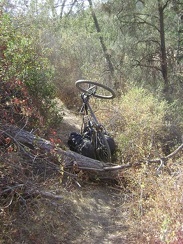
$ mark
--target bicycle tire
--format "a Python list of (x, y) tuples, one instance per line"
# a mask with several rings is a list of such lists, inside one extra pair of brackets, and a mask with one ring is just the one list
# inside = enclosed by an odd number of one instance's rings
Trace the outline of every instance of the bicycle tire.
[(111, 158), (111, 151), (109, 145), (105, 136), (103, 132), (98, 132), (97, 135), (98, 144), (99, 144), (101, 145), (97, 145), (96, 152), (97, 157), (99, 161), (102, 161), (107, 163), (107, 162), (111, 163), (112, 159)]
[(82, 85), (95, 85), (100, 88), (101, 88), (105, 89), (103, 90), (109, 92), (109, 95), (95, 94), (91, 94), (95, 97), (105, 99), (112, 99), (116, 97), (114, 96), (116, 96), (114, 91), (109, 87), (103, 84), (98, 83), (93, 81), (87, 80), (79, 80), (75, 82), (76, 87), (80, 90), (85, 93), (87, 93), (87, 89), (83, 88)]

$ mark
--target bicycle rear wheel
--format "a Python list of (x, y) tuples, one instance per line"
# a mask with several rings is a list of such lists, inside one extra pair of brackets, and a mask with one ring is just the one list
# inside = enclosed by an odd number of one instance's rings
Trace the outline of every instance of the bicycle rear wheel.
[(105, 136), (103, 132), (99, 131), (97, 134), (97, 144), (96, 153), (98, 160), (105, 162), (109, 162), (110, 163), (112, 161), (111, 156), (111, 151), (109, 145)]
[[(79, 80), (75, 82), (76, 87), (80, 90), (86, 94), (93, 95), (95, 97), (105, 99), (112, 99), (116, 96), (114, 91), (110, 88), (107, 86), (103, 84), (98, 83), (93, 81), (85, 80)], [(91, 93), (90, 90), (92, 87), (96, 88), (94, 93)]]

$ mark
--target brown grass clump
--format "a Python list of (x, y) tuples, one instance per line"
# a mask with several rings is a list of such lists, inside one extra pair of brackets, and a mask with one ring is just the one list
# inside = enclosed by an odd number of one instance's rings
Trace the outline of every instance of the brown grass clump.
[(183, 243), (183, 207), (182, 209), (183, 197), (182, 193), (183, 183), (182, 177), (183, 175), (183, 171), (179, 164), (178, 160), (177, 163), (175, 161), (174, 164), (175, 168), (168, 167), (169, 173), (165, 171), (158, 175), (156, 170), (145, 166), (143, 168), (135, 170), (135, 174), (131, 170), (131, 176), (127, 176), (130, 183), (128, 185), (128, 189), (131, 193), (132, 198), (130, 203), (128, 207), (131, 214), (129, 220), (132, 227), (132, 235), (137, 241), (137, 243), (150, 243), (165, 244), (163, 243), (179, 244)]

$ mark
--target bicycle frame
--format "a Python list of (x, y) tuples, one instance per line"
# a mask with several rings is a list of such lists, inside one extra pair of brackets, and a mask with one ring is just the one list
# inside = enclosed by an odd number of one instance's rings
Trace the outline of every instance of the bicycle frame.
[[(80, 111), (83, 115), (84, 116), (89, 116), (89, 112), (92, 119), (92, 122), (91, 119), (87, 118), (87, 121), (84, 121), (85, 118), (83, 116), (83, 123), (81, 129), (81, 134), (83, 134), (87, 131), (84, 130), (89, 127), (89, 130), (92, 130), (91, 135), (91, 140), (95, 148), (96, 152), (96, 153), (101, 160), (103, 159), (101, 155), (101, 153), (105, 154), (104, 147), (105, 149), (107, 143), (105, 138), (104, 135), (105, 131), (104, 127), (100, 124), (99, 123), (95, 115), (95, 114), (90, 105), (89, 102), (90, 97), (92, 94), (87, 95), (83, 93), (82, 95), (81, 93), (81, 97), (83, 101), (83, 104)], [(110, 154), (109, 152), (109, 145), (108, 147), (107, 145), (107, 157), (109, 157), (109, 161), (111, 161), (111, 152)], [(83, 126), (83, 130), (82, 128)], [(105, 147), (104, 145), (105, 143)]]
[(89, 116), (87, 115), (89, 115), (88, 111), (89, 111), (91, 116), (93, 119), (96, 126), (100, 124), (99, 123), (89, 103), (89, 101), (90, 95), (85, 95), (84, 92), (81, 96), (82, 100), (83, 100), (83, 104), (81, 108), (80, 113), (86, 112), (85, 113), (85, 115)]
[[(83, 115), (83, 123), (81, 127), (81, 133), (83, 137), (89, 139), (93, 145), (97, 159), (104, 162), (111, 162), (111, 149), (108, 140), (110, 138), (104, 127), (100, 124), (99, 123), (96, 117), (94, 112), (91, 107), (89, 103), (90, 96), (103, 99), (112, 99), (116, 96), (115, 95), (114, 91), (110, 88), (103, 84), (98, 83), (93, 81), (85, 80), (79, 80), (75, 82), (77, 88), (82, 92), (81, 96), (83, 103), (82, 107), (81, 107), (80, 111)], [(87, 116), (87, 121), (86, 119)]]

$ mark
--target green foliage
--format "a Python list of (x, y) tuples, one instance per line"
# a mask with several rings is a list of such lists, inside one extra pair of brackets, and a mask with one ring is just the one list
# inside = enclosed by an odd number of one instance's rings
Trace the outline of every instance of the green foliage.
[[(142, 81), (154, 88), (158, 87), (162, 87), (163, 79), (161, 72), (161, 52), (160, 29), (160, 18), (158, 10), (158, 1), (145, 1), (147, 2), (139, 1), (136, 2), (132, 1), (125, 2), (119, 1), (108, 1), (108, 5), (110, 6), (110, 15), (104, 25), (103, 31), (105, 32), (110, 31), (110, 42), (109, 47), (112, 51), (112, 59), (115, 66), (119, 83), (120, 71), (123, 75), (123, 79), (121, 82), (132, 80), (138, 84), (142, 84)], [(177, 87), (177, 79), (175, 76), (175, 71), (178, 67), (175, 59), (178, 42), (177, 30), (178, 24), (178, 18), (177, 14), (174, 10), (173, 6), (176, 2), (172, 1), (168, 2), (164, 1), (159, 1), (164, 7), (163, 19), (164, 17), (165, 43), (167, 56), (168, 76), (170, 83), (173, 83), (173, 87)]]
[(156, 155), (156, 144), (155, 140), (157, 135), (161, 133), (162, 128), (164, 125), (164, 120), (168, 107), (167, 103), (164, 101), (160, 101), (154, 97), (151, 93), (144, 89), (135, 87), (130, 89), (124, 96), (119, 99), (118, 108), (119, 113), (116, 119), (116, 123), (117, 139), (119, 143), (119, 156), (122, 157), (125, 162), (129, 161), (134, 162), (134, 160), (145, 158)]
[(65, 80), (69, 83), (74, 81), (79, 78), (84, 77), (89, 79), (91, 78), (95, 79), (99, 74), (101, 66), (101, 57), (102, 59), (100, 44), (98, 40), (98, 37), (94, 28), (92, 20), (90, 15), (88, 11), (77, 16), (64, 18), (61, 23), (65, 27), (61, 29), (61, 34), (60, 32), (56, 33), (56, 37), (58, 45), (56, 52), (60, 54), (55, 65), (57, 67), (59, 66), (60, 70), (57, 69), (59, 76), (62, 71), (62, 80), (65, 81)]
[(15, 28), (10, 20), (6, 14), (1, 17), (2, 26), (1, 27), (2, 38), (1, 36), (1, 47), (4, 47), (3, 54), (2, 52), (3, 57), (1, 61), (1, 76), (4, 82), (12, 81), (17, 79), (24, 83), (28, 89), (29, 95), (33, 98), (34, 104), (45, 118), (53, 124), (55, 118), (58, 122), (61, 117), (56, 109), (55, 105), (52, 101), (56, 95), (56, 91), (55, 86), (53, 82), (54, 72), (53, 68), (46, 57), (47, 53), (47, 50), (43, 48), (39, 49), (34, 38), (29, 37), (25, 36)]
[[(60, 91), (62, 88), (62, 84), (69, 89), (78, 78), (83, 78), (101, 80), (105, 80), (107, 71), (106, 65), (99, 39), (100, 35), (96, 32), (90, 10), (83, 3), (69, 4), (65, 0), (62, 7), (58, 6), (54, 1), (45, 1), (36, 5), (34, 1), (30, 1), (30, 5), (27, 6), (26, 10), (21, 10), (18, 16), (18, 9), (11, 10), (15, 15), (14, 22), (18, 29), (24, 33), (30, 34), (31, 38), (35, 37), (37, 46), (42, 47), (46, 47), (50, 50), (46, 55), (55, 69), (55, 83)], [(125, 82), (130, 79), (139, 84), (145, 83), (145, 86), (153, 87), (154, 89), (163, 87), (163, 79), (160, 71), (161, 67), (159, 26), (158, 1), (148, 1), (144, 2), (140, 1), (135, 2), (131, 0), (127, 2), (109, 0), (105, 3), (94, 1), (94, 8), (101, 30), (101, 34), (103, 38), (114, 67), (115, 67), (115, 78), (121, 88)], [(173, 87), (177, 87), (177, 80), (178, 78), (176, 74), (177, 66), (175, 58), (177, 47), (177, 22), (181, 4), (177, 1), (170, 1), (165, 5), (164, 14), (164, 24), (167, 54), (169, 81)], [(159, 1), (164, 5), (167, 1)], [(64, 7), (64, 15), (62, 11)]]

